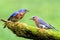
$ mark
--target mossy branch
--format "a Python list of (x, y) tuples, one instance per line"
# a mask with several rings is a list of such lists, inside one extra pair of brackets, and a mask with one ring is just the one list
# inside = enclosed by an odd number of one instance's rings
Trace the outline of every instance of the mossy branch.
[(8, 21), (1, 19), (1, 21), (3, 21), (6, 26), (15, 34), (20, 37), (29, 38), (29, 39), (38, 40), (60, 40), (60, 32), (58, 32), (50, 30), (41, 29), (33, 26), (27, 25), (26, 23), (18, 22), (14, 22)]

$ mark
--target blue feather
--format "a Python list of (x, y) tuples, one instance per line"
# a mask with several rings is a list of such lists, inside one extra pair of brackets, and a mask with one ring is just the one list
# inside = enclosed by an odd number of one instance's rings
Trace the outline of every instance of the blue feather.
[(13, 13), (8, 19), (9, 21), (10, 19), (11, 18), (17, 15), (19, 13), (17, 12)]
[(53, 26), (47, 23), (41, 19), (38, 19), (38, 20), (40, 24), (45, 25), (45, 27), (49, 28), (50, 29), (55, 29), (56, 30)]
[(52, 27), (50, 25), (41, 19), (37, 20), (41, 23), (40, 24), (44, 25), (49, 28)]
[(26, 12), (28, 10), (24, 8), (18, 11), (19, 12)]
[(18, 13), (25, 12), (28, 10), (26, 9), (20, 9), (22, 10), (18, 10), (18, 11), (13, 13), (8, 19), (9, 20), (13, 17), (17, 15)]

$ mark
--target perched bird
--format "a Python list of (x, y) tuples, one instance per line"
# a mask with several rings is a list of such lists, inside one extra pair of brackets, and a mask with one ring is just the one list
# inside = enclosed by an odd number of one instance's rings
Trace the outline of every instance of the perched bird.
[(13, 13), (8, 19), (8, 21), (16, 22), (23, 18), (26, 12), (28, 12), (28, 10), (26, 9), (20, 9), (22, 10), (18, 10), (18, 11)]
[[(27, 9), (20, 9), (22, 10), (18, 10), (18, 11), (13, 13), (8, 19), (8, 21), (16, 22), (23, 18), (24, 16), (28, 11)], [(4, 29), (6, 26), (5, 24)]]
[(40, 18), (36, 16), (34, 16), (30, 19), (36, 22), (35, 23), (38, 28), (49, 29), (55, 29), (53, 26), (44, 21)]

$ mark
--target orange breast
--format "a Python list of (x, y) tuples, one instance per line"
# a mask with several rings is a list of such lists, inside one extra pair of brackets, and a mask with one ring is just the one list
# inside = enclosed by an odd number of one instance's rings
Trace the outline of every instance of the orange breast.
[(18, 19), (22, 18), (21, 17), (20, 14), (17, 14), (16, 17)]
[(40, 23), (36, 20), (35, 19), (35, 23), (38, 27), (39, 24)]

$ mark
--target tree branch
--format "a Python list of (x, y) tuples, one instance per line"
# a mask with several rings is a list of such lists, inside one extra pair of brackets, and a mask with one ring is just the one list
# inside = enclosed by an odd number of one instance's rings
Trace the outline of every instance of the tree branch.
[(2, 19), (0, 20), (4, 22), (4, 23), (8, 28), (9, 29), (15, 34), (19, 37), (30, 38), (28, 39), (39, 40), (60, 40), (60, 32), (58, 32), (50, 30), (41, 29), (33, 26), (28, 25), (25, 23), (19, 22), (15, 22), (7, 21)]

